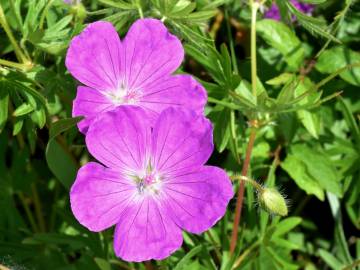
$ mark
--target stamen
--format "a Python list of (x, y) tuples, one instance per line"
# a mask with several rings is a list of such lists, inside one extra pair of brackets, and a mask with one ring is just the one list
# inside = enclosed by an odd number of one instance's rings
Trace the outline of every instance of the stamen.
[(139, 100), (141, 96), (142, 92), (140, 89), (129, 89), (124, 83), (120, 83), (120, 84), (116, 90), (107, 92), (103, 92), (104, 95), (116, 105), (127, 104), (136, 104)]

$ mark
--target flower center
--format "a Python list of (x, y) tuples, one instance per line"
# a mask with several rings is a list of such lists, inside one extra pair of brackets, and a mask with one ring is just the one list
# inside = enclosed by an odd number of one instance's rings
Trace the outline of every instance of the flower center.
[(122, 83), (115, 91), (108, 92), (105, 94), (109, 100), (110, 99), (115, 105), (126, 104), (134, 104), (138, 103), (139, 100), (141, 95), (141, 90), (139, 89), (130, 89)]
[(160, 175), (155, 172), (148, 171), (145, 175), (141, 176), (138, 176), (136, 180), (137, 184), (138, 192), (141, 194), (149, 194), (151, 195), (158, 194), (162, 184)]

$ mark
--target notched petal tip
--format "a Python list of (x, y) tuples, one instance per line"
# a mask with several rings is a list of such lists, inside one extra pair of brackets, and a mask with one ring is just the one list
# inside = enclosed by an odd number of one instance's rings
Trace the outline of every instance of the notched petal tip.
[(90, 87), (100, 90), (107, 91), (116, 87), (118, 78), (120, 73), (120, 69), (121, 55), (120, 57), (121, 43), (117, 31), (111, 23), (103, 21), (99, 21), (90, 24), (78, 35), (74, 37), (70, 43), (66, 56), (65, 64), (70, 73), (78, 80), (82, 83)]

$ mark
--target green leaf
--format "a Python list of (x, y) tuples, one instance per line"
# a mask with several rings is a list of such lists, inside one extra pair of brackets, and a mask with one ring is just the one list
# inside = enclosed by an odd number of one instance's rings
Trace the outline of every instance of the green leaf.
[(1, 89), (0, 94), (0, 134), (4, 127), (8, 117), (8, 113), (9, 95), (7, 89)]
[(53, 173), (62, 184), (63, 184), (68, 190), (75, 179), (77, 172), (77, 168), (75, 160), (73, 160), (71, 156), (55, 139), (49, 141), (47, 145), (45, 155), (46, 153), (46, 159), (48, 166)]
[(31, 104), (27, 103), (24, 103), (22, 104), (17, 108), (16, 109), (13, 113), (13, 116), (17, 117), (20, 116), (25, 115), (33, 111), (34, 109), (34, 108)]
[(266, 246), (265, 249), (269, 254), (271, 258), (275, 263), (278, 267), (277, 269), (278, 269), (297, 270), (299, 267), (299, 266), (290, 262), (292, 261), (284, 257), (281, 253), (274, 249), (270, 246)]
[(324, 20), (309, 16), (301, 12), (292, 5), (292, 3), (287, 0), (286, 3), (289, 10), (293, 15), (295, 15), (297, 19), (303, 27), (311, 33), (311, 34), (316, 35), (316, 34), (338, 43), (342, 43), (339, 40), (329, 33), (328, 28)]
[(277, 237), (285, 234), (290, 231), (301, 223), (302, 219), (299, 217), (291, 217), (284, 219), (277, 224), (276, 225), (275, 232), (274, 230), (273, 236), (275, 236)]
[(345, 67), (349, 65), (353, 65), (357, 64), (358, 66), (350, 68), (340, 73), (340, 77), (346, 81), (354, 85), (360, 86), (360, 53), (353, 51), (346, 47), (342, 46), (339, 46), (334, 48), (324, 51), (319, 58), (315, 67), (319, 71), (323, 73), (333, 73), (340, 69)]
[(342, 217), (341, 209), (340, 205), (340, 201), (335, 195), (330, 192), (327, 192), (327, 197), (330, 205), (331, 211), (335, 221), (335, 241), (337, 245), (336, 245), (339, 249), (339, 254), (341, 254), (344, 261), (345, 261), (349, 264), (353, 263), (352, 262), (352, 257), (351, 257), (344, 231)]
[(31, 118), (33, 122), (37, 124), (40, 129), (41, 129), (45, 126), (46, 122), (46, 113), (44, 109), (42, 107), (41, 109), (35, 110), (35, 111), (31, 113)]
[(213, 10), (209, 11), (200, 11), (192, 13), (187, 16), (187, 19), (194, 23), (197, 22), (201, 22), (211, 18), (216, 15), (217, 11), (218, 10)]
[(251, 89), (251, 85), (246, 80), (242, 80), (235, 90), (236, 96), (236, 100), (241, 104), (246, 107), (253, 108), (255, 108), (257, 104), (257, 100), (252, 93)]
[(322, 201), (323, 201), (325, 196), (323, 188), (320, 185), (317, 180), (312, 177), (312, 176), (308, 174), (306, 166), (302, 161), (303, 160), (298, 158), (293, 155), (289, 154), (286, 158), (281, 164), (281, 167), (287, 172), (300, 188), (304, 190), (308, 194), (312, 194)]
[(203, 247), (202, 245), (198, 245), (190, 250), (177, 264), (173, 270), (178, 270), (187, 269), (186, 266), (192, 261), (189, 261), (203, 249)]
[(297, 69), (301, 66), (304, 60), (305, 55), (304, 50), (300, 41), (290, 28), (283, 23), (273, 20), (265, 19), (258, 22), (256, 26), (256, 29), (260, 36), (271, 46), (275, 48), (283, 55), (285, 60), (291, 68)]
[(132, 3), (127, 2), (122, 0), (115, 0), (117, 1), (109, 0), (98, 0), (102, 3), (108, 6), (109, 6), (121, 9), (126, 9), (124, 10), (131, 9), (136, 9), (136, 6)]
[(342, 195), (342, 189), (339, 182), (341, 177), (331, 161), (326, 154), (318, 151), (305, 145), (296, 144), (296, 145), (291, 146), (291, 150), (292, 154), (300, 160), (302, 160), (302, 163), (305, 164), (307, 173), (313, 177), (319, 184), (322, 188), (335, 194), (339, 197), (343, 196)]
[(62, 119), (52, 123), (51, 127), (49, 131), (49, 141), (53, 139), (61, 133), (69, 129), (74, 126), (80, 121), (84, 118), (80, 116), (81, 117), (68, 118)]
[(175, 6), (171, 9), (171, 13), (166, 15), (172, 18), (183, 18), (188, 15), (193, 11), (194, 11), (196, 7), (196, 3), (192, 3), (188, 1), (178, 1)]
[(339, 97), (339, 101), (340, 107), (342, 111), (344, 118), (352, 134), (352, 136), (355, 141), (357, 145), (357, 149), (360, 154), (360, 128), (356, 121), (355, 117), (354, 117), (352, 112), (349, 106), (348, 102), (341, 97)]
[(214, 124), (214, 140), (216, 147), (220, 153), (224, 151), (229, 141), (230, 137), (230, 110), (226, 108), (221, 108), (221, 110), (217, 110), (215, 109), (209, 116), (209, 118), (213, 120), (212, 121)]
[(343, 269), (344, 265), (331, 253), (323, 249), (319, 249), (318, 252), (319, 256), (323, 259), (328, 266), (335, 270)]
[(68, 190), (76, 177), (77, 170), (76, 162), (71, 155), (55, 138), (61, 133), (76, 125), (82, 118), (82, 117), (63, 119), (56, 122), (51, 126), (49, 133), (49, 141), (46, 148), (46, 160), (48, 165), (50, 169), (53, 173)]
[(272, 237), (271, 242), (276, 244), (276, 246), (286, 248), (284, 249), (293, 250), (299, 250), (301, 247), (297, 244), (285, 239), (276, 237)]
[(101, 270), (112, 270), (111, 264), (106, 260), (98, 257), (94, 258), (95, 262), (98, 266), (100, 269)]
[(16, 118), (15, 121), (13, 128), (13, 136), (16, 136), (21, 130), (23, 126), (24, 120), (21, 118)]
[(304, 110), (299, 110), (298, 112), (297, 110), (297, 115), (301, 122), (309, 133), (315, 138), (318, 139), (320, 131), (321, 126), (321, 122), (319, 118), (315, 112), (311, 112)]
[(294, 76), (292, 73), (282, 73), (282, 74), (267, 81), (266, 82), (267, 84), (272, 85), (280, 85), (288, 83)]

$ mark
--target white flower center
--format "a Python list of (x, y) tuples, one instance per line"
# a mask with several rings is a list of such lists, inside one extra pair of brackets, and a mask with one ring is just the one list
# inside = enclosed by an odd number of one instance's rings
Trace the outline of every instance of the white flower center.
[(148, 169), (148, 171), (142, 174), (137, 176), (135, 180), (139, 194), (155, 195), (159, 193), (160, 190), (162, 185), (161, 177), (157, 172), (149, 171)]
[(122, 82), (119, 87), (115, 90), (104, 93), (107, 98), (112, 101), (112, 103), (116, 105), (127, 104), (134, 104), (138, 103), (141, 96), (142, 91), (139, 89), (133, 88), (135, 89), (130, 89), (125, 85)]

